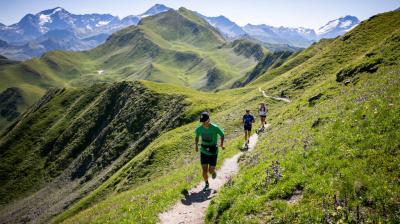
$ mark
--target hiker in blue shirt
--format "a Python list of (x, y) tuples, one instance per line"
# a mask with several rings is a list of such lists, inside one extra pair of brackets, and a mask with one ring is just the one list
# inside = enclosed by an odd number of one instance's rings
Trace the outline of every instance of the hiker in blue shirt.
[(252, 123), (256, 122), (255, 121), (254, 116), (250, 114), (250, 110), (248, 109), (246, 109), (246, 112), (244, 116), (243, 114), (242, 124), (244, 125), (245, 137), (245, 143), (246, 149), (248, 146), (249, 140), (250, 134), (251, 136)]

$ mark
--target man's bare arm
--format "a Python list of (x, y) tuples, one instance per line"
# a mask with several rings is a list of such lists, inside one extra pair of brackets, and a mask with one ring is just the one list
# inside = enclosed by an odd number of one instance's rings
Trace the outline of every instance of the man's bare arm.
[(195, 138), (195, 150), (197, 153), (198, 150), (198, 146), (199, 138), (197, 135)]
[(225, 148), (224, 145), (224, 136), (222, 136), (221, 138), (220, 136), (221, 141), (220, 145), (221, 143), (221, 148), (224, 149)]

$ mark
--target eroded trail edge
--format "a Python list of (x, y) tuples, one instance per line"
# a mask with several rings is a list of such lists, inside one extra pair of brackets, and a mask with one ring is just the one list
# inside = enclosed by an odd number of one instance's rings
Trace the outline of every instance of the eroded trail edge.
[[(204, 184), (203, 182), (199, 183), (195, 188), (191, 189), (184, 199), (179, 201), (169, 210), (159, 215), (159, 223), (164, 224), (181, 224), (185, 223), (198, 224), (204, 223), (205, 216), (206, 210), (211, 200), (222, 186), (232, 177), (238, 173), (239, 169), (238, 158), (245, 152), (239, 152), (233, 156), (224, 160), (222, 167), (217, 171), (217, 179), (209, 179), (210, 185), (210, 191), (202, 191)], [(249, 140), (249, 147), (248, 151), (252, 151), (254, 149), (258, 139), (258, 134), (253, 134)], [(265, 128), (269, 127), (268, 123)]]

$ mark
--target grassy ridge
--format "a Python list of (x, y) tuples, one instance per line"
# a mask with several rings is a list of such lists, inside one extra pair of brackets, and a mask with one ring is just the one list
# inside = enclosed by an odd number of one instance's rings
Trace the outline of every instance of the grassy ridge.
[(188, 10), (182, 8), (177, 11), (169, 11), (153, 17), (146, 18), (136, 27), (131, 27), (116, 33), (111, 36), (106, 44), (90, 52), (91, 57), (95, 58), (103, 69), (110, 72), (113, 76), (132, 79), (144, 79), (159, 82), (165, 82), (207, 90), (226, 87), (225, 82), (236, 79), (241, 77), (255, 65), (256, 61), (252, 58), (239, 55), (235, 53), (231, 46), (225, 45), (225, 41), (211, 26)]

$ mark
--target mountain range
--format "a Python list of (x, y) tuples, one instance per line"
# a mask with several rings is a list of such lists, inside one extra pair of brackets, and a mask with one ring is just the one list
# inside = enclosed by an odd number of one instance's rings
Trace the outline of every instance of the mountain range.
[(360, 23), (360, 22), (355, 16), (345, 16), (329, 22), (317, 30), (301, 27), (294, 28), (286, 27), (276, 27), (264, 24), (256, 25), (248, 24), (242, 27), (239, 26), (224, 16), (217, 17), (205, 17), (209, 23), (217, 28), (230, 39), (240, 38), (246, 35), (266, 43), (277, 44), (286, 44), (297, 47), (308, 47), (314, 42), (322, 38), (333, 38), (342, 35)]
[(36, 57), (50, 50), (86, 50), (95, 47), (104, 42), (109, 35), (114, 32), (131, 25), (137, 25), (140, 19), (165, 11), (169, 9), (163, 5), (156, 4), (145, 12), (139, 15), (133, 16), (128, 16), (122, 19), (108, 14), (89, 14), (79, 15), (73, 14), (60, 7), (42, 11), (34, 15), (29, 13), (21, 19), (18, 23), (8, 26), (0, 25), (0, 39), (9, 43), (9, 46), (0, 48), (0, 54), (4, 55), (10, 58), (22, 60), (36, 56)]
[(101, 33), (111, 33), (117, 30), (130, 25), (136, 25), (140, 20), (142, 18), (166, 11), (169, 9), (163, 5), (156, 4), (145, 12), (136, 16), (130, 16), (120, 19), (116, 16), (108, 14), (87, 14), (79, 15), (73, 14), (60, 7), (55, 8), (42, 11), (34, 15), (30, 14), (25, 15), (18, 23), (7, 26), (0, 26), (0, 38), (10, 43), (16, 43), (33, 40), (43, 35), (49, 31), (58, 30), (70, 30), (76, 33), (77, 37), (81, 38), (85, 38), (97, 35)]
[[(0, 40), (7, 42), (9, 44), (0, 46), (0, 54), (12, 59), (21, 60), (37, 57), (50, 50), (68, 50), (72, 51), (87, 50), (95, 47), (103, 43), (110, 34), (131, 25), (137, 25), (141, 19), (172, 9), (162, 4), (156, 4), (143, 13), (138, 15), (133, 15), (120, 19), (119, 17), (108, 14), (92, 14), (76, 15), (71, 13), (60, 7), (55, 8), (42, 11), (34, 15), (29, 13), (21, 19), (18, 23), (7, 26), (0, 24)], [(254, 39), (266, 44), (277, 44), (303, 48), (308, 46), (321, 38), (333, 38), (343, 34), (357, 25), (359, 21), (356, 17), (348, 16), (331, 21), (327, 24), (316, 31), (305, 28), (297, 28), (275, 27), (263, 24), (259, 25), (248, 24), (242, 28), (224, 16), (210, 17), (197, 13), (198, 16), (204, 19), (211, 25), (217, 29), (226, 39), (231, 41), (237, 39)]]

